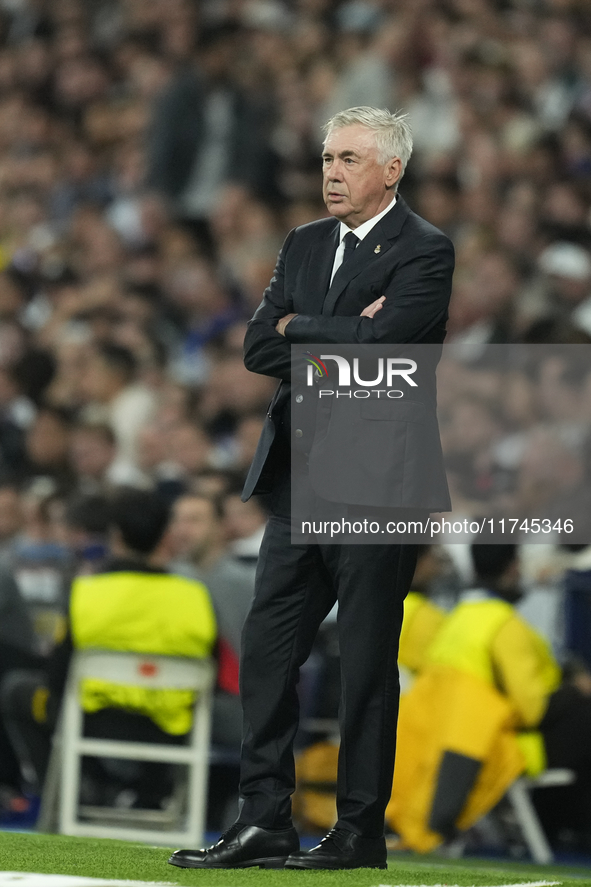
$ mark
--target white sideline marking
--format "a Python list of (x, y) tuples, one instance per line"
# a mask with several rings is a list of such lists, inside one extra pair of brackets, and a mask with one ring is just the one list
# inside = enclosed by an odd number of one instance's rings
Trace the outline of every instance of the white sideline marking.
[[(109, 880), (75, 876), (67, 876), (56, 874), (47, 874), (16, 872), (0, 872), (0, 887), (174, 887), (175, 882), (151, 882), (131, 880)], [(556, 887), (563, 882), (542, 880), (498, 885), (494, 887)], [(397, 885), (381, 884), (376, 887), (419, 887), (419, 885)], [(420, 887), (460, 887), (460, 885), (448, 885), (437, 884), (433, 885), (420, 885)]]
[(11, 887), (171, 887), (175, 882), (153, 882), (122, 880), (109, 880), (75, 876), (67, 876), (56, 874), (47, 874), (16, 872), (0, 872), (0, 887), (7, 885)]
[[(549, 881), (543, 880), (541, 881), (531, 881), (520, 883), (515, 883), (499, 885), (494, 885), (494, 887), (554, 887), (554, 885), (559, 885), (563, 882), (555, 881)], [(460, 885), (439, 884), (431, 885), (399, 885), (381, 884), (376, 887), (460, 887)]]

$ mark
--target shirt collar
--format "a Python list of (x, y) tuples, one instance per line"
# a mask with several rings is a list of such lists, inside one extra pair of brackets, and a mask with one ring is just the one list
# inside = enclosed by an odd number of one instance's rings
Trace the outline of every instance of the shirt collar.
[(364, 239), (385, 214), (389, 212), (395, 205), (397, 198), (394, 194), (394, 199), (389, 203), (387, 207), (378, 214), (360, 225), (355, 229), (349, 228), (344, 222), (340, 222), (339, 243), (341, 243), (346, 234), (352, 231), (360, 240)]

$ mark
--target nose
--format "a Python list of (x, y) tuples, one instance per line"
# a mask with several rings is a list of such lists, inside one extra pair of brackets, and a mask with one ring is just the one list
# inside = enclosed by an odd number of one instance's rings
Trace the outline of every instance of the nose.
[(327, 171), (327, 179), (332, 182), (338, 182), (343, 181), (343, 166), (337, 159), (331, 163), (330, 167)]

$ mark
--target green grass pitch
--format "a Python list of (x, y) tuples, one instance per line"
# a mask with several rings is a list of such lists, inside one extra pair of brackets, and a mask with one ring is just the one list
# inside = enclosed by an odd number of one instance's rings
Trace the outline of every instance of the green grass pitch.
[(205, 871), (180, 869), (166, 864), (170, 850), (118, 841), (69, 837), (52, 835), (0, 832), (0, 871), (19, 871), (82, 876), (108, 879), (158, 881), (181, 885), (199, 885), (203, 887), (324, 887), (378, 887), (382, 885), (456, 885), (460, 887), (486, 887), (544, 881), (560, 882), (563, 887), (580, 887), (591, 884), (591, 870), (573, 867), (528, 865), (474, 860), (450, 860), (428, 857), (390, 856), (388, 871), (360, 870), (345, 872), (268, 871), (256, 869)]

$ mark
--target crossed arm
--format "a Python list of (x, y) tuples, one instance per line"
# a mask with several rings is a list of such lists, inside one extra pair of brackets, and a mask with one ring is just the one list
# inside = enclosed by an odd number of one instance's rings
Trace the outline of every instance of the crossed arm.
[(249, 370), (289, 381), (291, 377), (291, 343), (361, 344), (401, 344), (417, 341), (436, 324), (445, 320), (450, 293), (454, 261), (452, 243), (442, 235), (428, 235), (420, 239), (400, 261), (385, 292), (377, 299), (373, 300), (356, 316), (303, 315), (294, 313), (291, 298), (286, 294), (285, 260), (294, 235), (291, 231), (280, 253), (274, 275), (261, 303), (249, 325), (245, 340), (245, 365)]
[[(365, 317), (373, 318), (377, 311), (381, 309), (386, 297), (382, 296), (374, 301), (361, 312), (360, 316)], [(276, 325), (275, 330), (285, 337), (285, 329), (288, 323), (294, 318), (298, 316), (296, 313), (291, 313), (280, 319)]]

